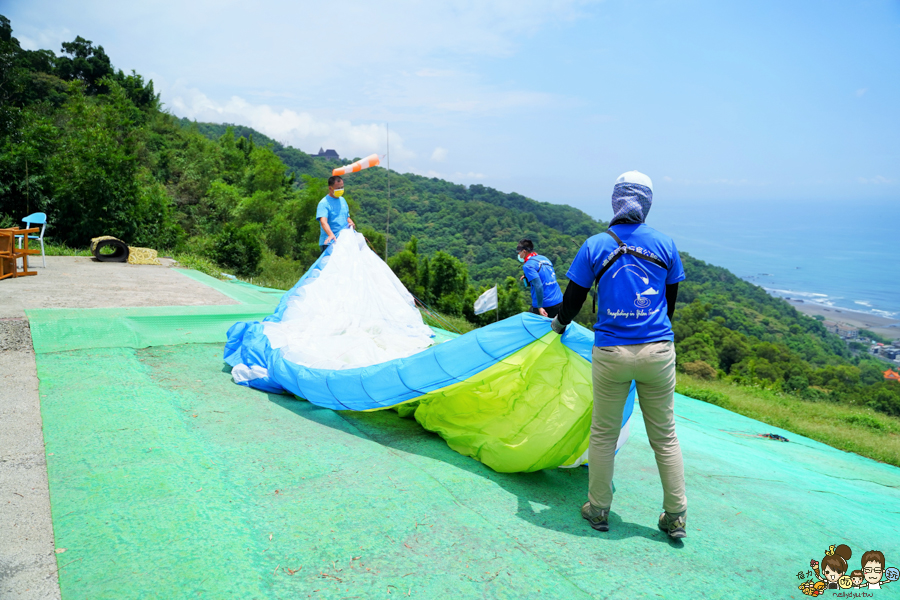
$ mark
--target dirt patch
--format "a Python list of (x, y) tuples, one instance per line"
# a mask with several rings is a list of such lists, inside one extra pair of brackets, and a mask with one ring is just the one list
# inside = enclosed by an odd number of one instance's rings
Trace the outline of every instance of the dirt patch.
[(0, 352), (25, 351), (29, 351), (33, 350), (32, 341), (29, 325), (27, 320), (23, 318), (0, 318)]

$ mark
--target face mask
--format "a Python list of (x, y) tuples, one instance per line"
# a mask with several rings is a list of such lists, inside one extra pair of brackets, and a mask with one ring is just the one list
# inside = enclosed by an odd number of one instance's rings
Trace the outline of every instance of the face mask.
[(524, 257), (523, 259), (521, 255), (517, 255), (517, 258), (520, 263), (524, 263), (525, 262)]
[(344, 191), (343, 187), (342, 189), (335, 189), (333, 192), (333, 196), (337, 198), (339, 198), (343, 195)]

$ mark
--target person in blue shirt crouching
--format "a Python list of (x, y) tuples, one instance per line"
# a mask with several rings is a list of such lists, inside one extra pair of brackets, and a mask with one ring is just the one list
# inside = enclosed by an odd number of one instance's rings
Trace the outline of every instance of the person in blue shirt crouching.
[(550, 318), (556, 317), (562, 305), (563, 296), (557, 280), (553, 266), (550, 260), (534, 251), (534, 246), (532, 241), (528, 239), (523, 239), (518, 242), (516, 249), (518, 261), (522, 263), (523, 275), (520, 279), (524, 278), (531, 290), (532, 302), (531, 312)]
[(616, 447), (621, 428), (623, 411), (632, 380), (636, 381), (638, 396), (650, 445), (654, 449), (663, 489), (663, 511), (657, 525), (673, 539), (686, 537), (686, 505), (683, 459), (674, 425), (675, 351), (671, 321), (675, 307), (678, 285), (686, 276), (675, 244), (671, 238), (644, 224), (652, 202), (652, 182), (648, 176), (632, 170), (617, 178), (612, 197), (613, 218), (607, 231), (589, 238), (581, 247), (567, 273), (569, 280), (560, 311), (552, 323), (553, 330), (561, 334), (578, 312), (592, 287), (597, 284), (598, 315), (592, 353), (593, 407), (589, 449), (589, 494), (581, 513), (595, 530), (609, 531), (608, 518), (613, 497), (612, 482)]
[(344, 189), (344, 182), (340, 176), (330, 176), (328, 180), (328, 194), (317, 204), (316, 218), (320, 224), (319, 246), (322, 253), (326, 250), (327, 246), (335, 241), (338, 234), (347, 227), (356, 227), (349, 215), (349, 206), (343, 197)]

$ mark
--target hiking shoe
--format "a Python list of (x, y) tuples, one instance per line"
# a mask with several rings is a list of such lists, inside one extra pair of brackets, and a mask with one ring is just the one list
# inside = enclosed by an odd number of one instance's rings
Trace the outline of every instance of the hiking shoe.
[(684, 514), (678, 516), (665, 512), (660, 515), (658, 525), (659, 529), (667, 533), (668, 536), (673, 539), (680, 539), (686, 537), (685, 527), (686, 525), (686, 515)]
[(602, 509), (598, 512), (592, 509), (590, 502), (586, 502), (581, 509), (581, 516), (588, 521), (592, 528), (598, 531), (606, 532), (609, 531), (608, 518), (610, 509)]

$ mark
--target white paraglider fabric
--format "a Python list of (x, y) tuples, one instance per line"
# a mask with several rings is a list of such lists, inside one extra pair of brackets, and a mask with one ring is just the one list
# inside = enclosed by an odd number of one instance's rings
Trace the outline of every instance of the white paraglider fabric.
[(425, 325), (411, 295), (383, 260), (368, 247), (364, 237), (351, 228), (342, 231), (334, 244), (331, 255), (318, 278), (298, 289), (296, 295), (290, 299), (281, 321), (264, 323), (264, 331), (272, 348), (281, 350), (285, 359), (310, 368), (336, 370), (369, 366), (412, 355), (433, 344), (433, 331)]

